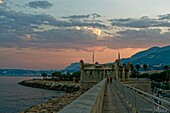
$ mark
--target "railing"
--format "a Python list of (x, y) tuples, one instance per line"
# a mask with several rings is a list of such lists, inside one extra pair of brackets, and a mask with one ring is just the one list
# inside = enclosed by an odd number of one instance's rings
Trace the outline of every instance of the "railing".
[(137, 113), (170, 113), (170, 102), (155, 96), (140, 90), (125, 84), (115, 81), (113, 81), (113, 83), (119, 92), (127, 99), (130, 104), (131, 102), (132, 107), (134, 107), (135, 108)]

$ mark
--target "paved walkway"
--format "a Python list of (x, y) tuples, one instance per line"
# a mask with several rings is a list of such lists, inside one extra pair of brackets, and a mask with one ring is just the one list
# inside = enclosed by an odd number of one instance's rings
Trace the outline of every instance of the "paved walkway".
[(112, 83), (108, 83), (107, 85), (106, 94), (104, 101), (104, 104), (103, 113), (135, 113), (130, 104), (126, 103), (128, 102), (126, 101), (125, 100), (120, 94), (117, 90)]

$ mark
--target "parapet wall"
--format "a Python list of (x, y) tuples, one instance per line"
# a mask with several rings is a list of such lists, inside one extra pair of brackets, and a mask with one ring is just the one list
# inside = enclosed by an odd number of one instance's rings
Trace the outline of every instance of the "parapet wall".
[(132, 87), (134, 87), (143, 91), (148, 92), (146, 93), (151, 93), (151, 81), (148, 79), (144, 78), (140, 78), (136, 79), (131, 78), (128, 80), (122, 82)]
[(58, 112), (59, 113), (102, 113), (103, 107), (104, 95), (106, 87), (106, 79), (104, 79), (101, 81), (89, 90), (83, 94), (71, 103)]

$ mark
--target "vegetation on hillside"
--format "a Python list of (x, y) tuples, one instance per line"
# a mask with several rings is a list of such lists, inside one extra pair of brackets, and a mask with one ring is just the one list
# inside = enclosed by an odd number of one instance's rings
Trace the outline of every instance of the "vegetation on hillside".
[(73, 78), (77, 83), (80, 79), (80, 71), (72, 73), (71, 75), (70, 73), (64, 74), (60, 73), (62, 72), (57, 71), (55, 72), (54, 72), (50, 75), (46, 74), (48, 73), (43, 73), (40, 75), (44, 78), (43, 79), (51, 80), (60, 81), (73, 81)]
[[(155, 73), (149, 74), (145, 71), (147, 71), (148, 66), (145, 64), (143, 64), (143, 67), (140, 66), (140, 64), (136, 64), (134, 67), (132, 63), (131, 65), (131, 73), (130, 77), (133, 78), (147, 78), (151, 80), (152, 82), (151, 87), (152, 85), (152, 89), (157, 88), (165, 89), (169, 89), (168, 82), (170, 79), (170, 71), (168, 66), (166, 65), (162, 67), (163, 71), (159, 73)], [(139, 69), (142, 68), (143, 68), (143, 69), (145, 72), (146, 73), (139, 74)]]

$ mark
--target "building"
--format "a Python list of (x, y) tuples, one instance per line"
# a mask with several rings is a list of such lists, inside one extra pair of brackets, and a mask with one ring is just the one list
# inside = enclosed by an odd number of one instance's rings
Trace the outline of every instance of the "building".
[(125, 65), (123, 66), (120, 65), (120, 54), (118, 51), (118, 58), (114, 63), (102, 64), (97, 63), (99, 62), (94, 63), (94, 52), (93, 55), (93, 64), (88, 63), (84, 63), (84, 61), (82, 60), (80, 60), (80, 64), (81, 76), (80, 81), (83, 82), (98, 82), (102, 80), (104, 78), (108, 77), (112, 77), (114, 79), (119, 80), (123, 80), (127, 78), (129, 78), (130, 73), (129, 69), (130, 71), (128, 64), (126, 67)]
[(97, 82), (102, 80), (102, 79), (107, 77), (108, 76), (112, 76), (114, 72), (114, 65), (112, 64), (98, 64), (97, 62), (94, 64), (84, 63), (84, 62), (82, 59), (80, 62), (81, 78), (80, 77), (81, 82)]

